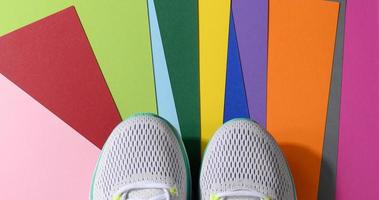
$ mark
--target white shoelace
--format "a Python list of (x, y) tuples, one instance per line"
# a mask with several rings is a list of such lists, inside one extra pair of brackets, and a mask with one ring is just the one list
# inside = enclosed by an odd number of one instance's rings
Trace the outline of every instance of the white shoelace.
[(212, 194), (210, 196), (210, 200), (218, 200), (230, 198), (253, 198), (259, 200), (271, 200), (271, 198), (266, 195), (263, 194), (256, 191), (248, 190), (237, 190), (233, 191), (230, 191), (218, 193)]
[[(131, 191), (149, 189), (158, 189), (163, 191), (163, 193), (153, 196), (146, 200), (170, 200), (172, 195), (173, 196), (178, 196), (177, 188), (175, 186), (165, 185), (167, 184), (153, 183), (137, 183), (135, 184), (129, 184), (121, 188), (113, 195), (112, 199), (115, 200), (126, 200), (127, 194), (131, 192)], [(129, 200), (140, 200), (142, 199), (134, 198), (127, 198)]]

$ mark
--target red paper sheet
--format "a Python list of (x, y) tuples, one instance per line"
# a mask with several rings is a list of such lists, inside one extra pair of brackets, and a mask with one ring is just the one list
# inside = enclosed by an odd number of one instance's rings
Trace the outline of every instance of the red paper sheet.
[(0, 72), (72, 127), (97, 146), (101, 148), (111, 131), (121, 120), (121, 119), (105, 81), (90, 45), (87, 39), (77, 14), (73, 6), (32, 24), (10, 33), (0, 38)]

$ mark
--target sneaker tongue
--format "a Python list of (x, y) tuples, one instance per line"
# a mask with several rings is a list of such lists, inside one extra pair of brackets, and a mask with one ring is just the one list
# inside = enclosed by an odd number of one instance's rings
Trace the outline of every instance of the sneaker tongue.
[(143, 189), (139, 190), (136, 190), (129, 192), (128, 197), (131, 199), (149, 199), (156, 196), (164, 193), (163, 190), (159, 189)]

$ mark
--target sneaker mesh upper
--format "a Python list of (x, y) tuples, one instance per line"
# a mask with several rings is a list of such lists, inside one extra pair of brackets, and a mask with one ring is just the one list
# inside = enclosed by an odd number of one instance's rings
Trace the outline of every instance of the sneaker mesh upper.
[(290, 200), (295, 199), (295, 193), (291, 175), (286, 162), (279, 148), (274, 139), (255, 123), (249, 120), (238, 119), (230, 121), (220, 128), (208, 145), (203, 160), (200, 179), (201, 196), (203, 200), (209, 199), (210, 194), (213, 193), (246, 189), (251, 189), (269, 196), (274, 199), (283, 200)]
[[(103, 148), (102, 154), (98, 164), (93, 184), (93, 200), (111, 200), (113, 193), (126, 184), (150, 182), (157, 183), (162, 183), (176, 186), (178, 190), (179, 199), (186, 199), (187, 193), (187, 180), (186, 167), (184, 157), (181, 151), (180, 145), (170, 126), (163, 120), (154, 116), (146, 115), (140, 115), (129, 119), (118, 125), (114, 130)], [(136, 191), (129, 193), (129, 198), (146, 198), (162, 191), (152, 189), (150, 190)]]

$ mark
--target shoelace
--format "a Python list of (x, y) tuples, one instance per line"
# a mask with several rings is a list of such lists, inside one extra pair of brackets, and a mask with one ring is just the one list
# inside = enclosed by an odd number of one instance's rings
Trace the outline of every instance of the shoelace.
[(254, 198), (260, 200), (271, 200), (271, 198), (266, 195), (263, 194), (256, 191), (246, 190), (236, 190), (234, 191), (230, 191), (219, 193), (214, 193), (210, 195), (210, 200), (220, 200), (230, 198), (250, 198)]
[[(150, 189), (159, 189), (163, 191), (163, 193), (152, 197), (147, 200), (170, 200), (172, 195), (173, 196), (178, 196), (177, 188), (175, 186), (165, 185), (167, 184), (153, 183), (138, 183), (136, 184), (129, 184), (121, 188), (113, 195), (112, 200), (127, 200), (124, 198), (126, 198), (129, 192), (137, 190)], [(128, 200), (136, 200), (138, 199), (132, 198), (128, 198)]]

